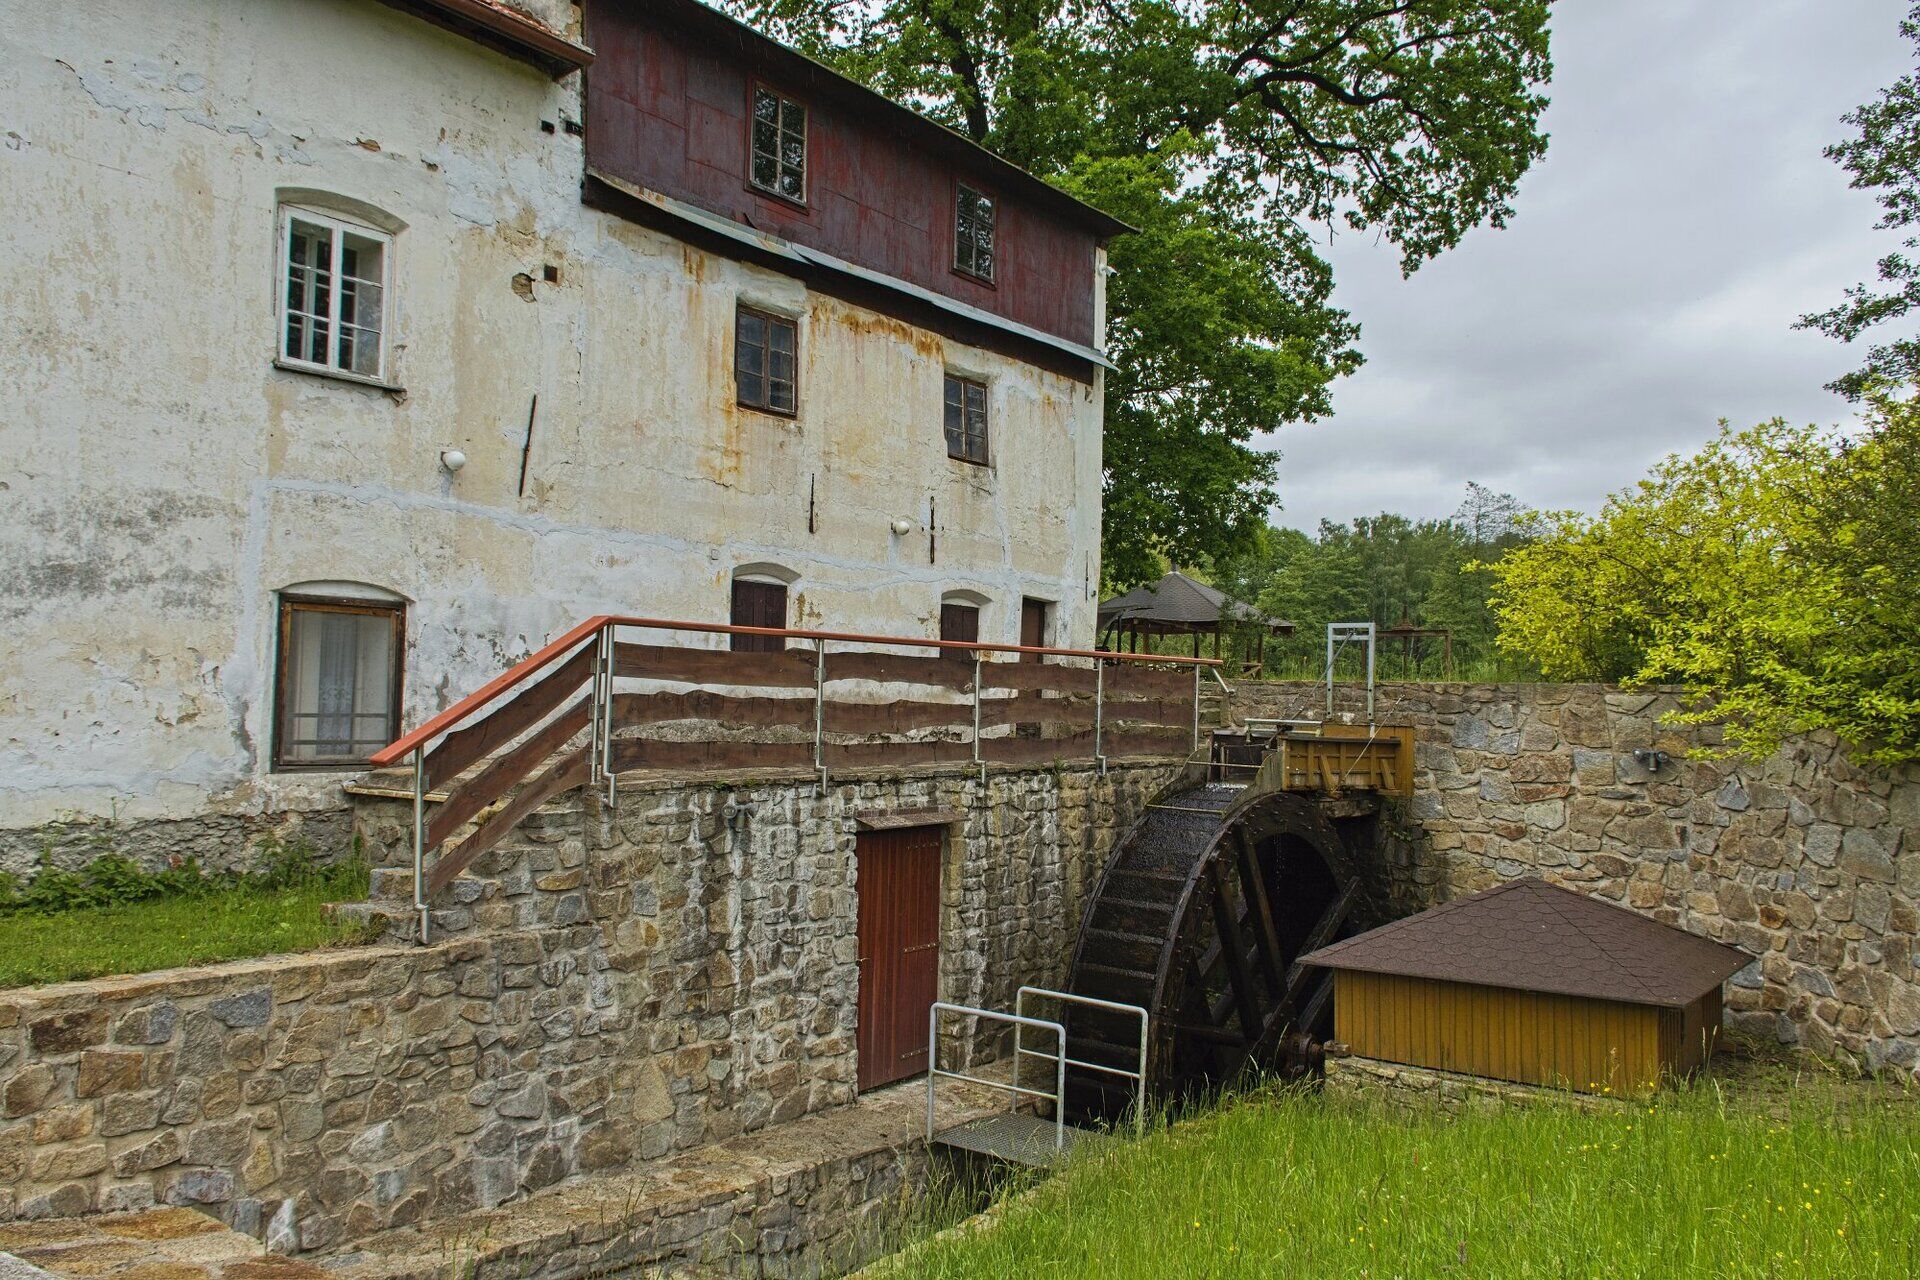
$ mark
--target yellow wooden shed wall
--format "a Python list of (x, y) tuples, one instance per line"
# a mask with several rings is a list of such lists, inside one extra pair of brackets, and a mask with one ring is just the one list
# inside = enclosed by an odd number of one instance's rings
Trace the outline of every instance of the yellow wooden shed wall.
[(1454, 1072), (1592, 1092), (1642, 1092), (1667, 1075), (1696, 1069), (1719, 1021), (1719, 991), (1682, 1010), (1354, 971), (1337, 971), (1335, 989), (1336, 1037), (1358, 1055)]

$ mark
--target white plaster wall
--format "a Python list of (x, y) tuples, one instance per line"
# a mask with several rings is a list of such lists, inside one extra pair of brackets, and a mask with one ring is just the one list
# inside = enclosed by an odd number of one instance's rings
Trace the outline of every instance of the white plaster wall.
[[(990, 597), (982, 638), (1016, 640), (1020, 596), (1058, 601), (1058, 640), (1091, 644), (1099, 564), (1099, 390), (917, 329), (581, 206), (582, 140), (538, 126), (580, 116), (579, 89), (369, 0), (0, 0), (0, 628), (0, 830), (106, 813), (133, 820), (337, 805), (340, 775), (269, 772), (274, 592), (303, 580), (361, 580), (410, 599), (406, 722), (416, 723), (584, 616), (603, 610), (724, 622), (734, 565), (773, 559), (797, 573), (795, 623), (899, 634), (935, 635), (942, 591), (967, 588)], [(368, 202), (407, 224), (396, 244), (395, 393), (276, 368), (276, 205), (285, 188), (321, 189)], [(730, 369), (736, 297), (802, 317), (801, 413), (792, 422), (734, 408)], [(946, 459), (940, 416), (943, 367), (990, 380), (994, 466), (978, 469)], [(530, 402), (539, 396), (526, 495), (515, 493)], [(456, 477), (437, 465), (449, 446), (471, 459)], [(521, 272), (535, 280), (529, 302), (512, 285)], [(929, 564), (930, 503), (938, 556)]]

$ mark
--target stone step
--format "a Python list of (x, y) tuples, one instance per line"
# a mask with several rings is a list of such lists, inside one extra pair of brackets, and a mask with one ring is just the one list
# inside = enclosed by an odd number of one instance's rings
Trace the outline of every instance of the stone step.
[(369, 898), (376, 901), (412, 902), (415, 879), (412, 868), (408, 866), (404, 868), (390, 867), (375, 867), (370, 872)]

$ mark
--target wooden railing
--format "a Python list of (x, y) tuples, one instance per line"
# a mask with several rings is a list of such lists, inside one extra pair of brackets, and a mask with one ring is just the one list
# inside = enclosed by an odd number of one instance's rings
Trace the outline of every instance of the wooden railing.
[[(1218, 660), (605, 616), (589, 619), (374, 755), (374, 767), (412, 763), (414, 899), (424, 942), (429, 900), (540, 804), (580, 785), (604, 785), (612, 803), (620, 774), (633, 770), (807, 769), (824, 784), (836, 769), (882, 766), (1025, 764), (1147, 755), (1187, 755), (1199, 747), (1201, 681)], [(787, 647), (772, 651), (746, 651), (670, 643), (675, 635), (771, 637)]]

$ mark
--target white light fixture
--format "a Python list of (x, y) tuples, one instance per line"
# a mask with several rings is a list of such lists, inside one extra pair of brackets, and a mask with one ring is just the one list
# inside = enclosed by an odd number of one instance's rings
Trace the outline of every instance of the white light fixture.
[(911, 520), (904, 518), (895, 518), (891, 524), (892, 533), (899, 536), (905, 536), (913, 531), (915, 525)]
[(440, 464), (451, 474), (459, 472), (467, 464), (467, 456), (459, 449), (447, 449), (440, 452)]

